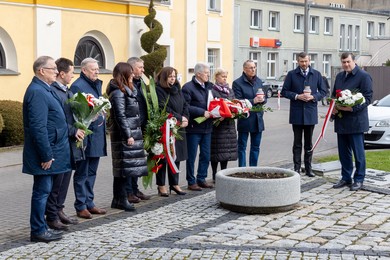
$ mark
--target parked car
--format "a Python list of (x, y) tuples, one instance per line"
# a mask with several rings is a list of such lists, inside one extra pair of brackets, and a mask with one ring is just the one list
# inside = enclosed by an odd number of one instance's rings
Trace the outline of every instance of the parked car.
[(369, 128), (368, 132), (364, 134), (364, 140), (365, 144), (374, 145), (390, 145), (390, 94), (379, 100), (374, 101), (371, 105), (368, 106)]
[(283, 86), (283, 85), (286, 75), (282, 75), (276, 80), (271, 80), (267, 82), (270, 84), (270, 88), (272, 92), (271, 96), (277, 95), (278, 91), (281, 91)]
[(263, 90), (265, 94), (267, 97), (268, 98), (272, 97), (273, 92), (272, 94), (272, 92), (271, 83), (267, 81), (265, 81), (262, 79), (263, 86)]

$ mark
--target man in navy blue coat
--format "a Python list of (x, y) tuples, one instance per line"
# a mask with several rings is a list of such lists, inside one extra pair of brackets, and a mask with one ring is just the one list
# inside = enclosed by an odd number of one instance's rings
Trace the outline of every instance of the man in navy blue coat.
[(307, 176), (312, 177), (316, 176), (312, 172), (312, 138), (315, 124), (318, 124), (318, 102), (326, 95), (326, 91), (321, 74), (310, 66), (310, 59), (307, 53), (302, 52), (298, 54), (297, 60), (299, 66), (295, 69), (288, 72), (285, 79), (281, 93), (286, 98), (290, 99), (290, 105), (289, 122), (292, 126), (294, 134), (293, 149), (293, 156), (294, 170), (299, 173), (301, 168), (302, 144), (302, 138), (304, 135), (304, 160), (305, 172)]
[(58, 97), (52, 90), (50, 86), (56, 80), (57, 70), (56, 64), (52, 58), (47, 56), (41, 56), (34, 62), (33, 67), (35, 75), (26, 91), (23, 102), (24, 147), (23, 152), (23, 165), (22, 172), (34, 176), (33, 192), (32, 192), (30, 221), (31, 229), (31, 242), (48, 242), (58, 240), (62, 238), (61, 231), (57, 231), (48, 229), (45, 219), (45, 210), (48, 197), (52, 188), (53, 176), (57, 174), (62, 174), (71, 171), (70, 150), (68, 136), (68, 128), (64, 111)]
[[(361, 104), (351, 106), (353, 107), (336, 105), (333, 111), (335, 131), (337, 136), (339, 159), (342, 166), (341, 173), (342, 179), (332, 187), (339, 188), (346, 186), (350, 186), (350, 191), (355, 191), (362, 188), (366, 170), (366, 161), (364, 147), (364, 132), (369, 131), (369, 123), (367, 106), (371, 103), (372, 95), (372, 80), (369, 74), (356, 65), (354, 54), (346, 52), (341, 55), (341, 59), (342, 67), (344, 71), (339, 73), (336, 77), (332, 94), (332, 97), (335, 97), (337, 92), (348, 89), (352, 92), (360, 92), (364, 97), (366, 101)], [(353, 176), (354, 183), (352, 185), (353, 164), (352, 153), (355, 159), (355, 172)], [(341, 112), (341, 116), (336, 115)]]
[[(94, 201), (94, 192), (93, 190), (100, 158), (107, 155), (106, 147), (105, 118), (100, 115), (95, 121), (90, 124), (89, 129), (94, 133), (89, 135), (83, 140), (86, 145), (85, 152), (85, 160), (78, 161), (76, 164), (76, 170), (73, 178), (75, 194), (76, 199), (74, 204), (78, 217), (89, 219), (92, 218), (92, 214), (105, 214), (107, 210), (96, 207)], [(75, 94), (79, 92), (89, 93), (93, 95), (97, 98), (102, 95), (102, 81), (98, 79), (99, 69), (97, 60), (90, 58), (86, 58), (81, 63), (81, 71), (80, 76), (71, 86), (70, 90)]]
[[(264, 131), (263, 111), (259, 112), (250, 112), (249, 118), (242, 119), (238, 119), (237, 129), (238, 133), (238, 161), (239, 167), (246, 167), (246, 150), (249, 133), (251, 139), (249, 161), (249, 166), (257, 166), (260, 150), (260, 146), (262, 135), (262, 131)], [(246, 60), (243, 65), (243, 71), (242, 76), (235, 80), (232, 85), (235, 96), (238, 99), (248, 99), (252, 105), (261, 105), (266, 104), (267, 100), (265, 95), (256, 95), (259, 89), (263, 89), (262, 80), (256, 76), (256, 64), (251, 60)]]
[[(213, 185), (207, 183), (206, 181), (210, 157), (211, 136), (212, 128), (212, 120), (208, 119), (200, 124), (193, 120), (198, 117), (205, 116), (206, 118), (210, 118), (210, 113), (208, 110), (208, 103), (209, 93), (211, 93), (212, 85), (209, 81), (210, 69), (208, 64), (202, 63), (196, 63), (194, 70), (194, 75), (191, 80), (183, 85), (182, 91), (185, 99), (189, 106), (190, 120), (186, 130), (188, 158), (186, 162), (186, 177), (188, 184), (188, 189), (191, 190), (200, 191), (204, 188), (213, 188)], [(197, 174), (195, 178), (195, 168), (194, 170), (195, 161), (199, 145), (200, 150)]]

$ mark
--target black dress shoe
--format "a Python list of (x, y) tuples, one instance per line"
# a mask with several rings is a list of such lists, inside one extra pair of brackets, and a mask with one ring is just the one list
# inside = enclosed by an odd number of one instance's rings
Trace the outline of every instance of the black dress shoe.
[(114, 208), (127, 211), (134, 211), (135, 209), (134, 204), (130, 203), (127, 199), (127, 197), (122, 197), (124, 198), (116, 199), (114, 198), (111, 205), (111, 208)]
[(73, 218), (68, 217), (63, 211), (63, 210), (59, 211), (58, 214), (59, 218), (63, 224), (70, 224), (74, 225), (78, 224), (78, 220)]
[(49, 231), (45, 231), (44, 233), (37, 235), (31, 235), (30, 240), (32, 242), (43, 242), (47, 243), (52, 241), (56, 241), (62, 239), (62, 235), (60, 234), (54, 234), (54, 233)]
[(356, 191), (362, 189), (363, 185), (363, 182), (354, 182), (350, 188), (351, 191)]
[(341, 188), (346, 186), (350, 187), (352, 183), (348, 182), (345, 181), (341, 179), (340, 181), (333, 185), (333, 188), (338, 189), (336, 188)]
[(306, 171), (306, 176), (311, 177), (315, 177), (315, 174), (311, 171)]
[(47, 224), (51, 229), (56, 230), (61, 230), (66, 231), (68, 230), (68, 226), (64, 224), (58, 219), (57, 220), (51, 221), (47, 221)]

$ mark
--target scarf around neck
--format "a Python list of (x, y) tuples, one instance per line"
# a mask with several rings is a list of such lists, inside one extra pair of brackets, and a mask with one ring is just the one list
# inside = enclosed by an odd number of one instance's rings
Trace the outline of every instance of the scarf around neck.
[(229, 88), (229, 84), (228, 83), (223, 85), (218, 85), (216, 82), (213, 87), (216, 90), (223, 93), (229, 94), (230, 92)]

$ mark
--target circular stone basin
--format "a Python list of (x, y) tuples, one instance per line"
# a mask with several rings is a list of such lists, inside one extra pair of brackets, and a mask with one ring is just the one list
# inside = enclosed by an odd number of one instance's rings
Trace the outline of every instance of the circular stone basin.
[[(216, 177), (216, 198), (220, 203), (222, 207), (232, 211), (251, 214), (266, 213), (274, 213), (287, 211), (293, 209), (299, 203), (300, 197), (300, 175), (294, 171), (275, 167), (237, 167), (227, 169), (217, 172)], [(259, 179), (232, 177), (228, 175), (245, 172), (246, 173), (265, 173), (270, 175), (275, 174), (279, 175), (283, 174), (287, 176), (282, 178), (269, 178)]]

